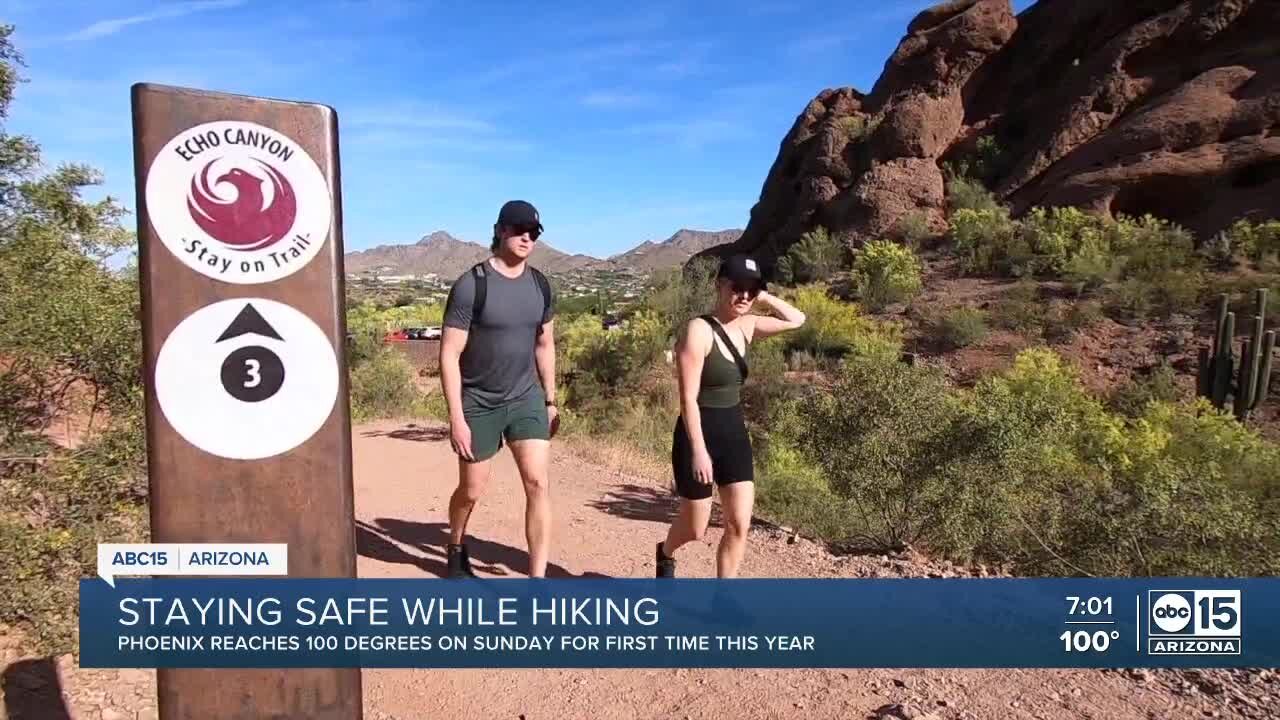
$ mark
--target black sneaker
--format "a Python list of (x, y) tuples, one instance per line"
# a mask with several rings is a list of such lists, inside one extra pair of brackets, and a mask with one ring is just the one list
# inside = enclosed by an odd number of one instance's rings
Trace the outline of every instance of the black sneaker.
[(661, 578), (675, 578), (676, 560), (665, 555), (663, 551), (663, 541), (656, 544), (656, 577)]
[(471, 568), (465, 544), (454, 544), (450, 543), (447, 548), (448, 552), (448, 578), (476, 577)]

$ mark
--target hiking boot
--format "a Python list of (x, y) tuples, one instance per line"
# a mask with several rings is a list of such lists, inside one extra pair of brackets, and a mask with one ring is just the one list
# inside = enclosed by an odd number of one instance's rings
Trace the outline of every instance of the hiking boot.
[(465, 544), (454, 544), (450, 543), (447, 548), (448, 552), (448, 578), (476, 577), (471, 567)]
[(661, 578), (675, 578), (676, 560), (665, 555), (663, 551), (663, 541), (656, 544), (656, 577)]

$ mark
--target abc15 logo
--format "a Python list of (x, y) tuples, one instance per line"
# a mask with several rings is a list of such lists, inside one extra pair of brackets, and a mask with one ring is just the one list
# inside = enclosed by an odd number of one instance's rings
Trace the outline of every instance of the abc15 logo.
[(1207, 637), (1241, 637), (1241, 594), (1239, 590), (1150, 590), (1148, 594), (1149, 603), (1148, 632), (1150, 636)]

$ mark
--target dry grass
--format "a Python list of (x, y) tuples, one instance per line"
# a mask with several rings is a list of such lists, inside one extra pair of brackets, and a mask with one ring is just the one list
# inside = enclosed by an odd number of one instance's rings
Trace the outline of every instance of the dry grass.
[(604, 470), (635, 478), (643, 479), (657, 484), (664, 485), (669, 483), (671, 472), (670, 461), (630, 445), (624, 439), (579, 435), (571, 435), (558, 438), (560, 446), (575, 456), (592, 465), (597, 466)]

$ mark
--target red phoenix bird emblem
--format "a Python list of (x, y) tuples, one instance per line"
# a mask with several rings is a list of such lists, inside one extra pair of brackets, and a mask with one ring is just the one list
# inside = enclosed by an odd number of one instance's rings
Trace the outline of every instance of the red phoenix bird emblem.
[[(197, 176), (192, 178), (188, 207), (192, 218), (209, 236), (234, 249), (241, 250), (256, 250), (273, 244), (283, 238), (293, 225), (296, 214), (296, 199), (290, 183), (275, 168), (255, 159), (266, 175), (266, 180), (236, 166), (219, 177), (210, 186), (208, 174), (216, 159), (205, 166)], [(223, 199), (213, 189), (224, 182), (232, 185), (237, 192), (232, 200)], [(268, 206), (262, 189), (265, 182), (271, 182), (272, 196)]]

